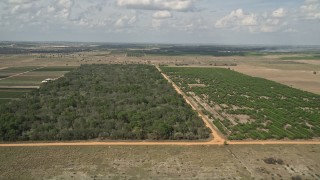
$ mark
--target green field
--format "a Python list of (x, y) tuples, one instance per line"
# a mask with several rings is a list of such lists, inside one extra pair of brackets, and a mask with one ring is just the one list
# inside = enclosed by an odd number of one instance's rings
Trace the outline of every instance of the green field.
[[(34, 86), (36, 87), (40, 85), (42, 81), (48, 78), (54, 79), (60, 77), (66, 73), (76, 68), (77, 67), (46, 67), (39, 69), (35, 69), (40, 67), (31, 66), (27, 66), (25, 67), (10, 67), (5, 69), (1, 69), (0, 72), (0, 79), (3, 78), (10, 77), (8, 76), (13, 76), (9, 78), (0, 80), (0, 86), (8, 87), (9, 88), (4, 88), (0, 88), (0, 104), (4, 104), (8, 102), (12, 99), (15, 99), (23, 97), (26, 93), (27, 92), (29, 92), (33, 89), (28, 89), (20, 88), (18, 89), (14, 88), (10, 88), (9, 87), (16, 86)], [(27, 71), (31, 71), (23, 74), (19, 73), (22, 73)], [(19, 74), (21, 75), (14, 76), (12, 75), (17, 75), (15, 74)]]
[(12, 99), (17, 99), (22, 97), (28, 92), (32, 91), (32, 89), (26, 89), (18, 88), (20, 89), (12, 88), (0, 88), (0, 104), (4, 104), (8, 102)]
[(38, 67), (12, 67), (5, 69), (0, 70), (0, 77), (6, 77), (21, 73), (22, 73), (27, 71), (31, 71), (17, 76), (16, 76), (1, 80), (0, 81), (0, 86), (37, 86), (41, 84), (41, 81), (46, 80), (44, 79), (50, 78), (55, 79), (76, 68), (77, 67), (68, 67), (63, 66), (59, 67), (46, 67), (38, 69), (34, 69)]
[[(299, 90), (271, 81), (260, 78), (256, 78), (252, 77), (226, 69), (214, 68), (183, 68), (161, 67), (171, 78), (176, 83), (186, 92), (193, 92), (204, 101), (212, 107), (219, 106), (216, 110), (220, 118), (216, 115), (210, 114), (208, 115), (213, 118), (213, 123), (231, 140), (250, 139), (282, 139), (286, 138), (295, 139), (308, 139), (320, 136), (320, 96), (315, 94)], [(188, 84), (197, 84), (199, 83), (204, 84), (204, 87), (194, 87), (190, 88)]]
[(320, 60), (320, 55), (306, 55), (304, 56), (294, 56), (282, 57), (279, 59), (284, 60)]
[(179, 140), (183, 139), (188, 140), (205, 139), (209, 137), (210, 130), (205, 127), (203, 122), (198, 116), (184, 100), (161, 75), (154, 66), (142, 65), (83, 65), (58, 80), (48, 83), (42, 84), (39, 90), (33, 91), (19, 101), (13, 101), (5, 106), (0, 106), (0, 140), (61, 140), (100, 139), (157, 140), (161, 139), (170, 140)]
[(1, 91), (1, 88), (0, 90), (0, 99), (3, 98), (19, 98), (23, 96), (26, 92), (21, 92), (7, 91)]
[(52, 66), (50, 67), (46, 67), (39, 69), (38, 69), (33, 72), (42, 71), (71, 71), (76, 68), (78, 67), (63, 66), (58, 66), (54, 67), (56, 66)]
[(9, 99), (0, 99), (0, 105), (3, 105), (9, 102), (11, 100)]
[(37, 67), (32, 66), (28, 67), (11, 67), (3, 69), (0, 69), (0, 79), (3, 78), (11, 76), (17, 74), (32, 70), (36, 68), (39, 68)]
[(17, 76), (6, 79), (0, 81), (0, 86), (36, 86), (41, 84), (41, 80), (42, 81), (47, 78), (49, 77), (47, 76), (30, 76), (20, 75), (22, 76)]

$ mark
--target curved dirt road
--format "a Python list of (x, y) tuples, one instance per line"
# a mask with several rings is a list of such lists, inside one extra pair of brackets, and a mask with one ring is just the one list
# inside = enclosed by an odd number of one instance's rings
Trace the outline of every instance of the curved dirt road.
[[(181, 146), (204, 145), (223, 145), (226, 141), (226, 140), (220, 133), (210, 122), (208, 118), (191, 102), (185, 94), (166, 74), (162, 73), (161, 69), (157, 66), (155, 66), (166, 80), (173, 85), (174, 89), (180, 94), (181, 94), (187, 103), (195, 110), (196, 110), (206, 125), (211, 131), (212, 139), (208, 141), (176, 141), (178, 142), (172, 141), (159, 141), (155, 142), (149, 141), (134, 141), (98, 142), (88, 141), (68, 142), (64, 142), (32, 143), (24, 142), (26, 143), (12, 143), (0, 144), (0, 147), (18, 147), (25, 146), (23, 147), (32, 146), (111, 146), (115, 145), (124, 146), (146, 146), (153, 145), (151, 146), (160, 145), (174, 145)], [(227, 144), (233, 145), (267, 145), (286, 144), (299, 145), (316, 144), (320, 145), (320, 140), (310, 140), (306, 141), (296, 140), (297, 141), (292, 140), (288, 141), (282, 140), (267, 140), (265, 141), (228, 141), (227, 140)]]

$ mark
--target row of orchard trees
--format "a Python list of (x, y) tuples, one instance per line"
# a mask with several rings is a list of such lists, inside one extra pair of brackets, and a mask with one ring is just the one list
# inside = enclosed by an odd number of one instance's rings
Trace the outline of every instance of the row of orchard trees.
[(175, 92), (171, 86), (153, 66), (143, 65), (84, 65), (65, 75), (65, 77), (53, 82), (44, 85), (38, 90), (33, 91), (20, 100), (14, 101), (0, 107), (0, 139), (5, 141), (16, 140), (72, 140), (93, 139), (97, 138), (104, 139), (134, 139), (139, 140), (148, 139), (153, 140), (204, 139), (209, 137), (209, 131), (204, 125), (202, 121), (192, 109), (186, 104), (181, 96)]
[[(224, 128), (225, 126), (228, 130), (229, 139), (245, 139), (249, 138), (256, 139), (281, 139), (285, 138), (296, 139), (306, 139), (320, 136), (320, 95), (307, 92), (296, 89), (271, 81), (260, 78), (256, 78), (252, 77), (226, 69), (218, 68), (184, 68), (164, 67), (162, 68), (178, 85), (179, 83), (186, 92), (193, 91), (197, 96), (202, 97), (204, 93), (208, 98), (207, 102), (213, 102), (217, 104), (223, 104), (221, 112), (236, 115), (248, 115), (252, 121), (239, 123), (235, 125), (227, 119), (223, 121), (214, 122), (219, 129), (223, 132), (227, 132)], [(205, 87), (194, 87), (190, 88), (187, 84), (196, 84), (198, 83), (205, 84)]]

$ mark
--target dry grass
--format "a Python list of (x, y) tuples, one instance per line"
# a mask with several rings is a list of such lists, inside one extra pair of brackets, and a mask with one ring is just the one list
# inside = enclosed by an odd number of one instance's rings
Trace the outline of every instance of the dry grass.
[[(0, 179), (111, 179), (221, 179), (239, 179), (260, 178), (264, 179), (273, 177), (276, 179), (288, 179), (297, 175), (303, 178), (313, 179), (320, 178), (320, 159), (315, 157), (320, 157), (320, 145), (314, 145), (249, 145), (240, 146), (238, 145), (230, 145), (226, 146), (98, 146), (86, 147), (82, 146), (68, 147), (0, 147)], [(283, 160), (284, 164), (280, 165), (267, 164), (262, 160), (270, 157)]]

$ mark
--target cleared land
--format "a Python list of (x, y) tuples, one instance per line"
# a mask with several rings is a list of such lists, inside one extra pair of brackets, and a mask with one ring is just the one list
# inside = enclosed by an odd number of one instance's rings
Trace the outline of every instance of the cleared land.
[(320, 156), (320, 149), (319, 145), (267, 145), (269, 146), (255, 145), (242, 146), (234, 145), (227, 146), (114, 146), (110, 147), (106, 146), (94, 146), (86, 147), (80, 146), (74, 147), (0, 147), (0, 179), (113, 179), (211, 179), (290, 179), (294, 177), (299, 177), (303, 179), (316, 179), (320, 178), (320, 162), (319, 158), (314, 158)]
[(61, 77), (66, 73), (75, 68), (76, 67), (45, 67), (27, 66), (25, 67), (5, 67), (0, 69), (0, 104), (5, 104), (11, 101), (11, 100), (15, 100), (23, 97), (26, 93), (31, 91), (33, 89), (38, 89), (42, 81), (48, 78), (53, 79), (57, 79)]
[[(289, 65), (280, 65), (265, 65), (265, 67), (257, 65), (242, 65), (232, 68), (237, 71), (251, 76), (264, 78), (284, 84), (292, 87), (311, 92), (315, 93), (320, 94), (320, 59), (319, 61), (309, 62), (310, 64), (304, 68), (301, 68), (301, 65), (291, 66), (291, 70)], [(310, 65), (314, 68), (309, 68)], [(315, 71), (318, 74), (314, 74)], [(310, 63), (314, 63), (313, 65)]]
[(101, 139), (142, 140), (146, 139), (153, 140), (183, 140), (205, 139), (209, 138), (210, 130), (206, 128), (203, 122), (184, 100), (170, 85), (161, 75), (155, 67), (150, 65), (85, 65), (67, 74), (58, 80), (48, 83), (42, 85), (40, 89), (33, 91), (20, 100), (14, 101), (0, 108), (0, 139), (5, 141), (10, 140), (66, 140)]
[[(320, 116), (319, 106), (320, 96), (288, 87), (274, 82), (259, 78), (255, 78), (238, 73), (227, 69), (211, 68), (183, 68), (161, 67), (167, 73), (174, 82), (181, 87), (183, 91), (191, 96), (219, 129), (223, 133), (231, 140), (248, 139), (281, 139), (285, 138), (296, 139), (308, 139), (320, 136), (320, 126), (319, 122)], [(190, 87), (189, 84), (197, 84), (204, 84), (207, 86), (194, 86)]]

